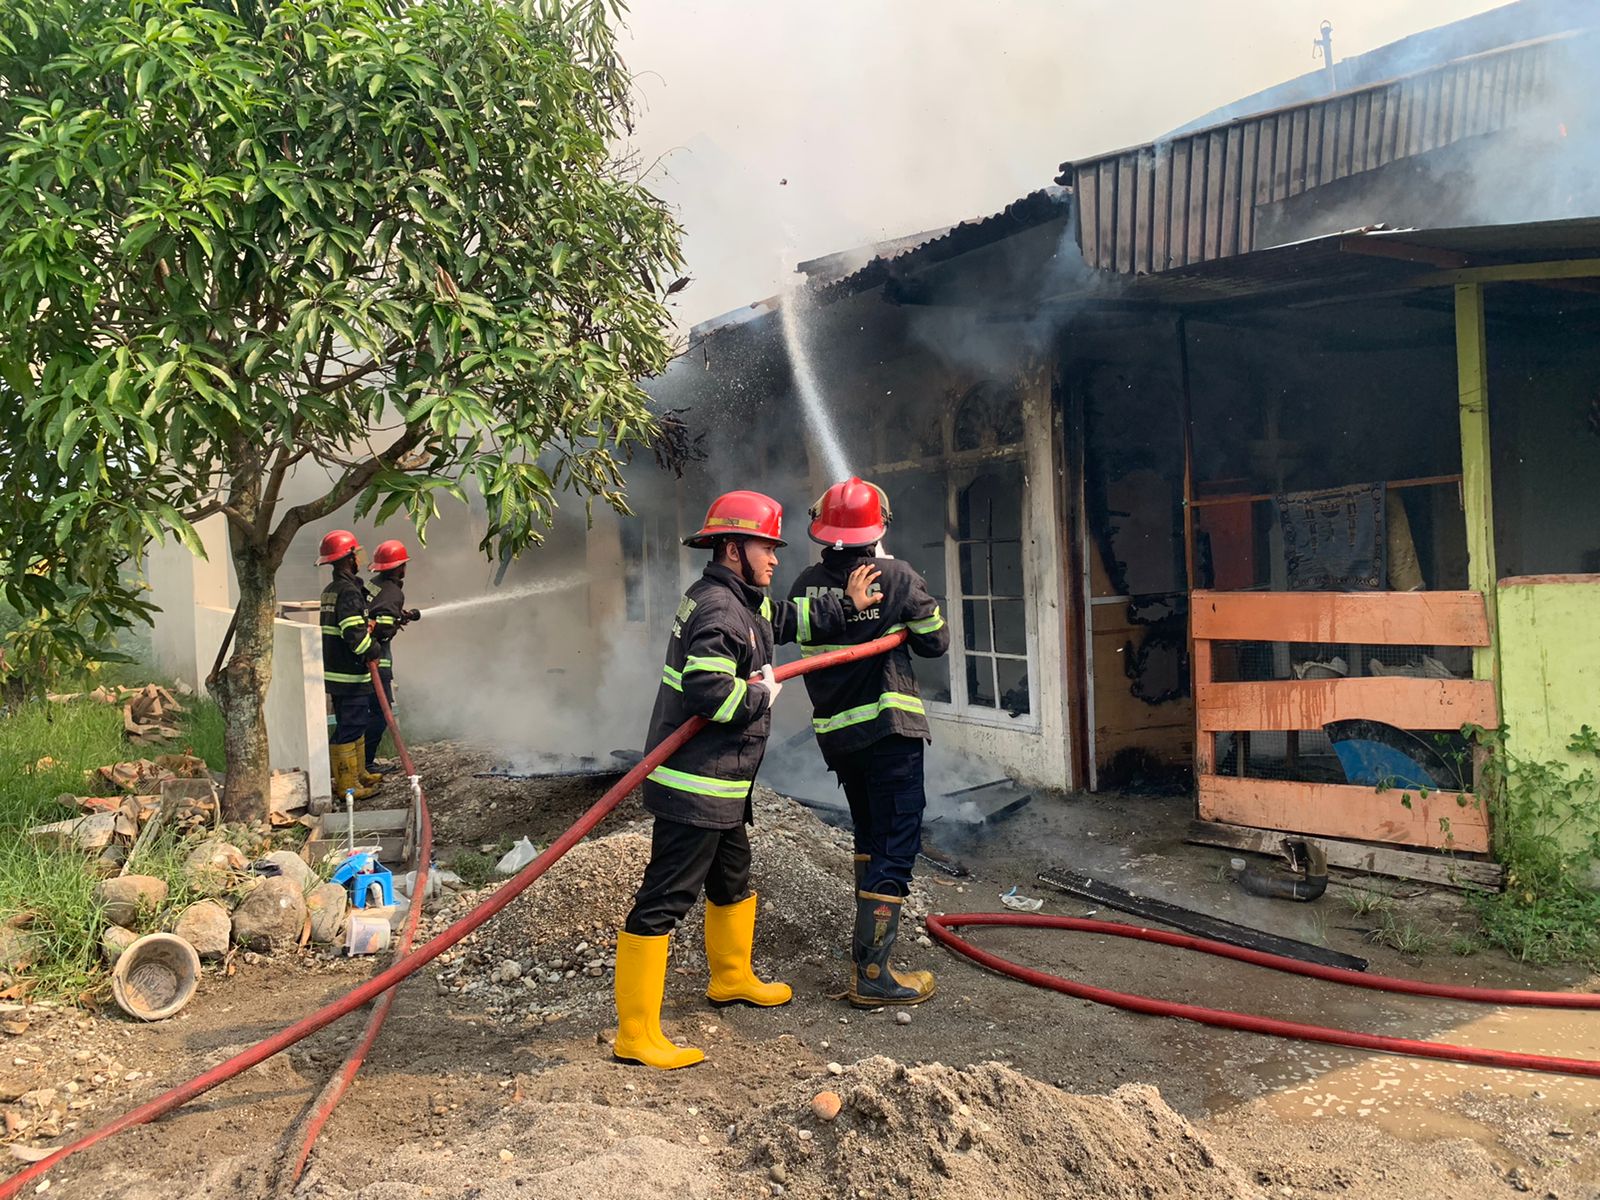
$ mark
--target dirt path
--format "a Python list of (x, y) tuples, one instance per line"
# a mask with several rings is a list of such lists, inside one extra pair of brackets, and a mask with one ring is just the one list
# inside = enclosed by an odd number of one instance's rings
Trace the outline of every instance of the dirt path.
[[(705, 1065), (670, 1075), (613, 1063), (607, 937), (626, 904), (644, 834), (637, 810), (623, 812), (472, 945), (403, 989), (382, 1042), (327, 1132), (301, 1194), (319, 1199), (670, 1194), (697, 1196), (1261, 1195), (1502, 1197), (1520, 1188), (1563, 1197), (1599, 1195), (1600, 1086), (1580, 1081), (1384, 1059), (1119, 1013), (1006, 981), (908, 940), (906, 957), (938, 970), (942, 994), (904, 1024), (827, 999), (843, 982), (849, 863), (842, 838), (787, 802), (764, 804), (756, 830), (756, 885), (773, 905), (763, 911), (757, 958), (796, 987), (796, 1001), (781, 1010), (713, 1009), (704, 1003), (698, 924), (678, 935), (664, 1016), (670, 1033), (707, 1049)], [(245, 969), (231, 980), (212, 980), (182, 1018), (151, 1027), (57, 1012), (10, 1040), (18, 1080), (54, 1087), (81, 1076), (79, 1121), (95, 1124), (305, 1013), (367, 974), (370, 963)], [(1115, 942), (994, 930), (974, 935), (1001, 952), (1055, 970), (1164, 996), (1386, 1032), (1599, 1055), (1600, 1018), (1504, 1014), (1328, 987), (1209, 959)], [(285, 1133), (360, 1024), (351, 1018), (155, 1126), (133, 1131), (54, 1173), (52, 1193), (76, 1197), (265, 1196)], [(1179, 850), (1182, 806), (1155, 801), (1044, 802), (962, 850), (976, 877), (953, 886), (924, 881), (919, 903), (948, 911), (995, 909), (997, 892), (1030, 880), (1047, 857), (1191, 901), (1208, 890), (1215, 911), (1258, 922), (1276, 911), (1239, 913), (1204, 852)], [(469, 779), (482, 762), (445, 745), (424, 756), (442, 829), (462, 845), (525, 834), (547, 840), (602, 790), (592, 783), (551, 787)], [(1325, 922), (1329, 944), (1369, 955), (1376, 971), (1531, 986), (1568, 986), (1575, 979), (1514, 970), (1503, 958), (1434, 956), (1419, 965), (1368, 947), (1345, 918)], [(845, 1097), (845, 1114), (830, 1125), (811, 1116), (808, 1098), (827, 1087)], [(500, 982), (493, 973), (521, 949), (517, 977)], [(1051, 898), (1044, 911), (1080, 915), (1086, 906)]]

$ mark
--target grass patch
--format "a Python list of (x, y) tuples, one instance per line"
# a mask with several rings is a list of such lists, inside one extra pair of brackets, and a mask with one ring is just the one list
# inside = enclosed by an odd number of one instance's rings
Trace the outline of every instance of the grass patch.
[(460, 877), (467, 888), (476, 890), (483, 887), (496, 878), (493, 867), (498, 859), (473, 850), (463, 850), (457, 852), (449, 862), (449, 869), (453, 871)]
[(1382, 911), (1379, 925), (1367, 934), (1367, 940), (1373, 944), (1385, 946), (1412, 957), (1421, 957), (1431, 953), (1438, 947), (1438, 939), (1411, 919), (1401, 919), (1390, 909)]
[[(76, 807), (56, 797), (106, 792), (92, 770), (120, 760), (160, 755), (160, 749), (132, 746), (123, 739), (121, 707), (84, 700), (54, 705), (41, 700), (18, 705), (0, 720), (0, 921), (30, 915), (27, 934), (33, 964), (25, 971), (35, 987), (32, 995), (73, 998), (100, 985), (105, 975), (98, 941), (105, 922), (92, 894), (99, 877), (94, 861), (83, 853), (36, 844), (24, 835), (29, 826), (79, 815)], [(183, 736), (171, 745), (174, 752), (190, 746), (216, 768), (222, 764), (220, 712), (207, 698), (187, 697), (181, 723)], [(172, 889), (162, 911), (151, 915), (151, 929), (192, 899), (182, 881), (180, 848), (160, 840), (141, 856), (148, 873), (164, 878)]]
[(1359, 889), (1347, 889), (1344, 896), (1345, 905), (1353, 915), (1360, 916), (1389, 913), (1393, 911), (1395, 905), (1392, 897), (1383, 893)]
[(1494, 855), (1507, 869), (1504, 893), (1473, 898), (1483, 940), (1522, 962), (1542, 964), (1570, 962), (1600, 968), (1600, 896), (1593, 888), (1591, 875), (1600, 858), (1600, 781), (1592, 761), (1600, 757), (1600, 733), (1585, 725), (1571, 739), (1567, 750), (1583, 765), (1520, 760), (1508, 753), (1503, 732), (1470, 729), (1491, 751), (1484, 773), (1484, 790), (1489, 797)]

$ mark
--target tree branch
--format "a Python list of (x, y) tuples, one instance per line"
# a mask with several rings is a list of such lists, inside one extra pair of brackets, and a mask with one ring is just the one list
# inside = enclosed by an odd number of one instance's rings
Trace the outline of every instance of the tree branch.
[(321, 497), (293, 507), (286, 512), (270, 539), (269, 548), (274, 563), (281, 561), (294, 537), (305, 525), (321, 520), (355, 498), (382, 469), (391, 465), (423, 440), (426, 435), (426, 427), (422, 422), (410, 426), (382, 452), (353, 466)]

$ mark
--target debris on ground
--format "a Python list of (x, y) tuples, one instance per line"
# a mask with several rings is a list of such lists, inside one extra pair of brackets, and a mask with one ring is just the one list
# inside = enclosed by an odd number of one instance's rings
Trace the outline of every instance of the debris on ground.
[(1127, 1084), (1104, 1096), (1070, 1094), (992, 1061), (962, 1070), (936, 1063), (912, 1067), (879, 1055), (850, 1066), (834, 1086), (841, 1104), (834, 1116), (824, 1118), (804, 1084), (770, 1105), (740, 1132), (740, 1141), (749, 1145), (743, 1167), (769, 1180), (776, 1165), (796, 1195), (863, 1196), (908, 1195), (920, 1197), (1032, 1196), (1242, 1198), (1263, 1195), (1244, 1173), (1215, 1154), (1201, 1133), (1163, 1101), (1156, 1087)]
[(166, 688), (151, 683), (134, 692), (123, 705), (124, 730), (130, 741), (139, 744), (153, 744), (162, 743), (180, 736), (181, 731), (171, 717), (187, 711)]
[[(637, 821), (612, 834), (580, 843), (494, 920), (439, 958), (438, 990), (470, 1000), (503, 1022), (541, 1023), (570, 1017), (603, 1015), (611, 1003), (611, 988), (594, 986), (615, 968), (615, 936), (626, 916), (651, 851), (648, 821)], [(817, 967), (846, 950), (853, 916), (852, 845), (849, 836), (824, 824), (806, 809), (760, 786), (755, 789), (751, 885), (759, 898), (754, 957), (758, 974), (766, 962), (803, 963)], [(703, 981), (707, 970), (703, 945), (703, 902), (697, 903), (673, 938), (670, 975)], [(432, 916), (429, 937), (481, 902), (498, 884), (482, 891), (461, 893)], [(927, 912), (929, 897), (918, 882), (907, 904), (912, 912)], [(902, 938), (912, 943), (917, 932), (908, 920)], [(504, 969), (509, 962), (518, 966), (514, 976)]]
[(209, 767), (203, 758), (190, 754), (168, 754), (152, 759), (140, 759), (120, 762), (100, 767), (89, 773), (91, 778), (97, 776), (106, 783), (119, 790), (136, 793), (159, 792), (159, 786), (164, 780), (181, 778), (204, 779), (210, 776)]

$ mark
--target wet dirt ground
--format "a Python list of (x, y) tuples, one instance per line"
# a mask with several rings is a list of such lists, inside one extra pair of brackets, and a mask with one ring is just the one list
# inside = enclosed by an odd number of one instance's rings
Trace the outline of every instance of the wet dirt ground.
[[(629, 1196), (646, 1166), (682, 1195), (775, 1195), (714, 1173), (735, 1154), (740, 1123), (783, 1088), (830, 1080), (829, 1066), (883, 1054), (906, 1063), (998, 1061), (1071, 1092), (1102, 1093), (1129, 1082), (1149, 1083), (1269, 1196), (1600, 1196), (1600, 1082), (1384, 1057), (1129, 1014), (1012, 983), (934, 948), (907, 947), (906, 959), (939, 972), (940, 995), (900, 1026), (890, 1013), (860, 1013), (826, 997), (844, 985), (844, 929), (836, 943), (770, 962), (797, 991), (783, 1010), (710, 1009), (695, 978), (671, 975), (663, 1017), (670, 1033), (707, 1049), (704, 1066), (667, 1074), (623, 1066), (609, 1058), (608, 977), (593, 979), (595, 1016), (530, 1026), (493, 1020), (471, 996), (444, 995), (430, 978), (403, 987), (381, 1042), (330, 1126), (299, 1194), (318, 1197), (541, 1196), (603, 1152), (608, 1166), (589, 1191)], [(1226, 854), (1181, 843), (1190, 803), (1175, 797), (1045, 797), (967, 841), (946, 840), (973, 873), (961, 881), (929, 878), (927, 892), (942, 911), (994, 911), (1010, 886), (1046, 899), (1043, 912), (1083, 916), (1091, 906), (1038, 885), (1037, 871), (1057, 864), (1237, 921), (1366, 956), (1375, 972), (1486, 985), (1557, 989), (1586, 986), (1580, 974), (1522, 969), (1498, 954), (1405, 956), (1363, 940), (1364, 925), (1334, 888), (1315, 906), (1247, 897), (1221, 876)], [(1112, 939), (1029, 931), (979, 930), (971, 937), (994, 952), (1061, 974), (1151, 995), (1366, 1031), (1587, 1057), (1600, 1056), (1600, 1014), (1493, 1009), (1342, 988), (1196, 955)], [(338, 1061), (361, 1022), (349, 1018), (155, 1125), (132, 1130), (52, 1174), (53, 1195), (85, 1196), (270, 1195), (287, 1130)], [(140, 1079), (93, 1095), (77, 1116), (87, 1129), (303, 1015), (367, 976), (369, 962), (244, 968), (232, 980), (211, 979), (179, 1019), (142, 1028), (108, 1017), (72, 1022), (58, 1043), (38, 1038), (35, 1078), (83, 1070), (71, 1055), (107, 1048)], [(472, 779), (496, 761), (486, 753), (444, 743), (419, 750), (447, 862), (450, 848), (525, 836), (548, 842), (604, 790), (595, 780), (542, 783)], [(1406, 908), (1442, 930), (1471, 919), (1448, 892), (1408, 898)], [(677, 1156), (641, 1158), (625, 1149), (642, 1137)], [(630, 800), (601, 832), (642, 815)], [(836, 886), (848, 895), (849, 861), (840, 854)], [(631, 891), (634, 880), (596, 880), (597, 885)]]

